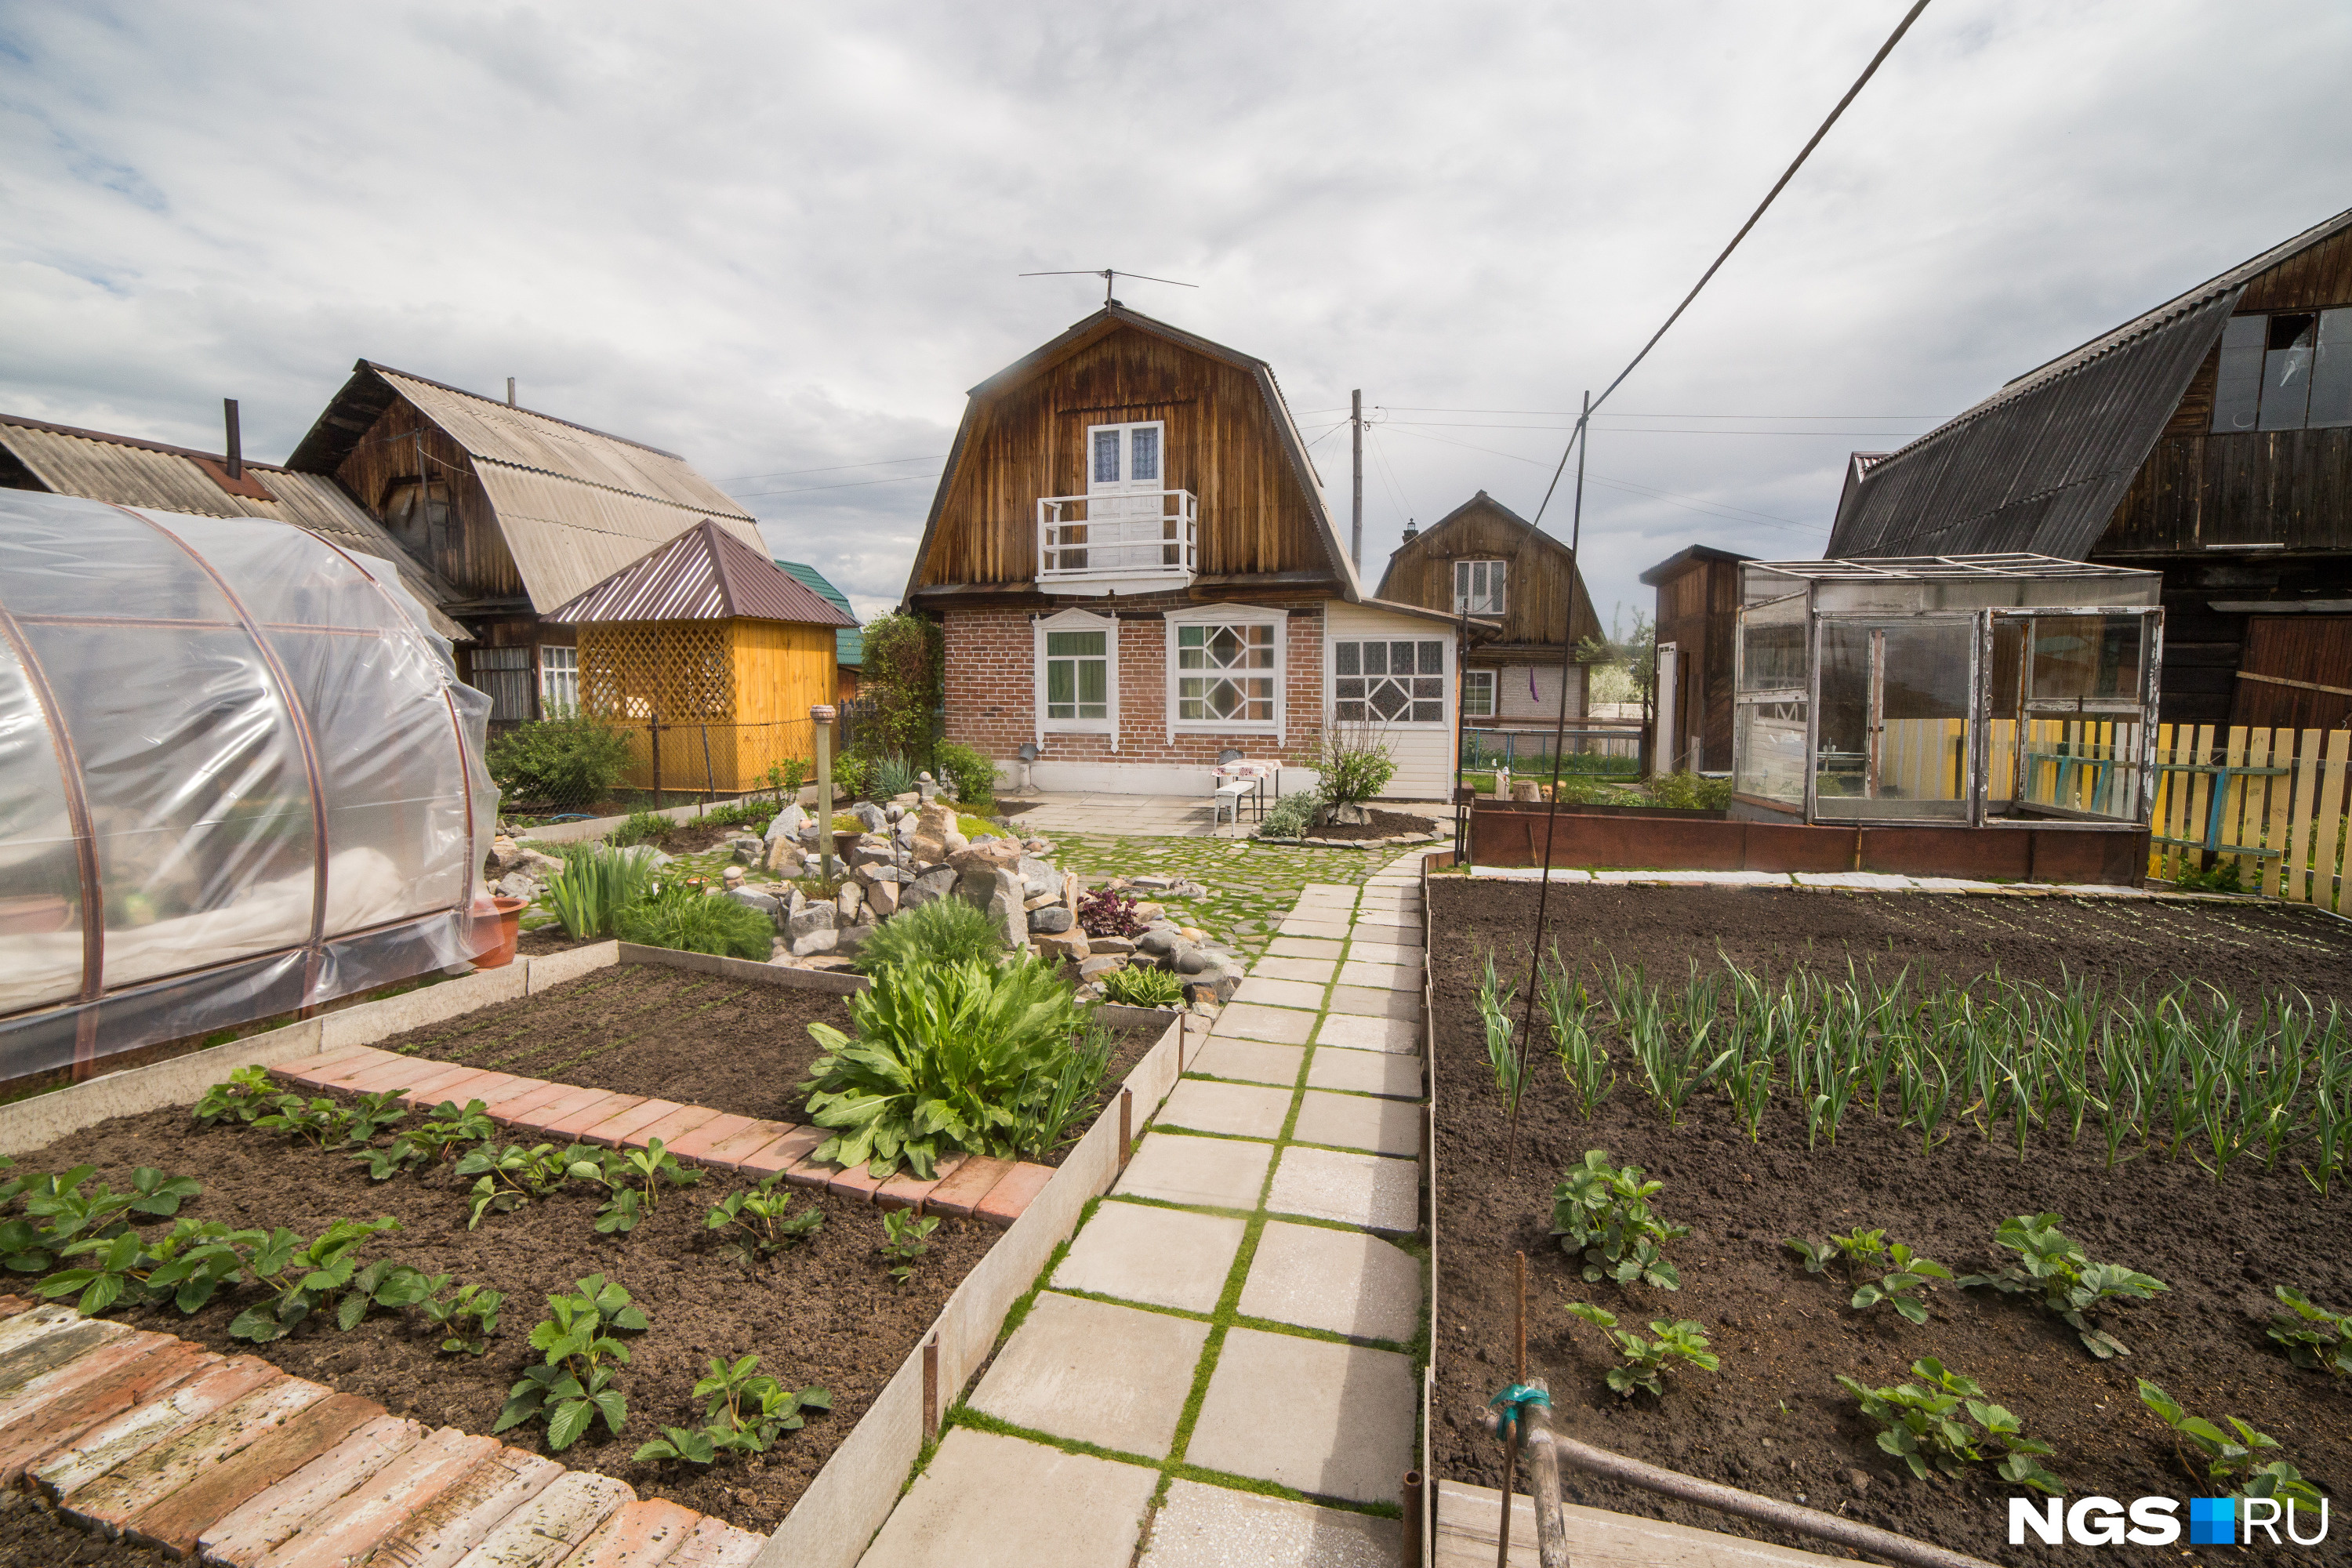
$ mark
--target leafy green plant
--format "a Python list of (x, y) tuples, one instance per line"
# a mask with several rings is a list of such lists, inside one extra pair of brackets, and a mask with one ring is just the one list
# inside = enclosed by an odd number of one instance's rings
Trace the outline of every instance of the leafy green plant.
[(793, 1197), (782, 1185), (783, 1174), (780, 1172), (767, 1177), (752, 1189), (730, 1194), (712, 1205), (706, 1215), (707, 1229), (722, 1233), (750, 1260), (767, 1258), (809, 1238), (824, 1225), (824, 1211), (814, 1205), (796, 1215), (790, 1213)]
[(468, 1229), (476, 1228), (486, 1213), (509, 1213), (559, 1189), (576, 1165), (585, 1164), (591, 1172), (599, 1168), (593, 1152), (578, 1146), (559, 1154), (551, 1143), (527, 1148), (519, 1144), (499, 1145), (488, 1140), (457, 1162), (454, 1173), (458, 1178), (478, 1177), (469, 1194)]
[(308, 1244), (295, 1232), (279, 1227), (246, 1255), (245, 1265), (253, 1281), (278, 1293), (272, 1301), (246, 1308), (229, 1325), (229, 1335), (264, 1344), (289, 1333), (317, 1310), (332, 1304), (338, 1327), (346, 1331), (357, 1325), (373, 1305), (394, 1308), (414, 1304), (427, 1296), (427, 1277), (410, 1266), (382, 1258), (361, 1268), (357, 1251), (374, 1236), (402, 1228), (395, 1218), (386, 1215), (373, 1221), (338, 1220)]
[(1539, 967), (1539, 1001), (1544, 1009), (1565, 1077), (1577, 1099), (1580, 1114), (1588, 1119), (1614, 1085), (1615, 1072), (1591, 1024), (1594, 1001), (1581, 981), (1572, 977), (1560, 959), (1556, 942), (1548, 963)]
[(585, 806), (605, 797), (630, 763), (629, 742), (622, 731), (599, 719), (573, 713), (514, 725), (491, 740), (485, 759), (489, 773), (508, 800), (524, 805), (566, 807)]
[(547, 1418), (549, 1448), (560, 1452), (574, 1442), (601, 1414), (609, 1433), (618, 1435), (628, 1417), (625, 1394), (614, 1385), (616, 1366), (629, 1363), (629, 1349), (614, 1334), (645, 1331), (649, 1321), (624, 1288), (599, 1273), (578, 1280), (573, 1291), (548, 1296), (548, 1314), (530, 1331), (530, 1344), (544, 1357), (541, 1365), (529, 1368), (514, 1384), (492, 1428), (495, 1434), (540, 1416)]
[(973, 963), (887, 968), (874, 974), (872, 987), (846, 1001), (856, 1038), (822, 1023), (808, 1026), (823, 1050), (803, 1084), (811, 1121), (833, 1132), (813, 1157), (846, 1165), (866, 1163), (874, 1177), (887, 1177), (903, 1164), (923, 1180), (933, 1177), (940, 1154), (958, 1151), (1002, 1156), (1012, 1152), (1024, 1096), (1045, 1095), (1071, 1042), (1089, 1022), (1089, 1014), (1047, 962), (1028, 954), (999, 968)]
[(1255, 837), (1270, 839), (1293, 839), (1305, 837), (1313, 827), (1319, 802), (1317, 795), (1300, 791), (1277, 799), (1254, 830)]
[(1611, 1389), (1624, 1398), (1643, 1390), (1663, 1398), (1663, 1373), (1680, 1362), (1713, 1373), (1720, 1365), (1719, 1358), (1707, 1349), (1710, 1342), (1700, 1324), (1693, 1321), (1654, 1321), (1648, 1325), (1657, 1339), (1651, 1341), (1621, 1327), (1615, 1315), (1590, 1303), (1569, 1303), (1566, 1310), (1602, 1330), (1605, 1338), (1612, 1342), (1625, 1364), (1609, 1370), (1605, 1377)]
[(968, 809), (983, 809), (992, 802), (997, 774), (994, 760), (974, 748), (957, 742), (941, 740), (933, 746), (933, 764), (940, 777), (953, 784), (959, 805)]
[[(0, 1203), (21, 1196), (26, 1214), (0, 1225), (0, 1251), (9, 1270), (23, 1273), (47, 1272), (63, 1257), (92, 1251), (91, 1244), (130, 1237), (133, 1245), (130, 1252), (110, 1252), (99, 1271), (129, 1277), (142, 1262), (136, 1237), (130, 1230), (132, 1215), (171, 1217), (184, 1200), (196, 1196), (202, 1189), (193, 1178), (170, 1176), (153, 1166), (134, 1169), (131, 1192), (116, 1193), (101, 1182), (85, 1187), (96, 1166), (84, 1163), (64, 1172), (10, 1178)], [(100, 1292), (110, 1303), (121, 1290), (120, 1284)], [(51, 1298), (64, 1291), (44, 1290)], [(87, 1289), (87, 1279), (72, 1288)]]
[(443, 1294), (452, 1277), (441, 1274), (425, 1280), (425, 1293), (418, 1301), (428, 1321), (446, 1335), (438, 1350), (443, 1353), (465, 1353), (478, 1357), (486, 1353), (488, 1338), (497, 1332), (504, 1294), (479, 1285), (462, 1285), (451, 1295)]
[(646, 844), (656, 844), (677, 826), (656, 810), (640, 808), (631, 812), (622, 824), (608, 835), (606, 842), (614, 847), (625, 847)]
[(235, 1069), (226, 1081), (209, 1086), (194, 1109), (194, 1120), (206, 1126), (227, 1121), (247, 1125), (272, 1108), (280, 1090), (265, 1068), (256, 1064)]
[(2324, 1372), (2338, 1379), (2352, 1378), (2352, 1313), (2336, 1313), (2316, 1304), (2289, 1286), (2275, 1287), (2275, 1297), (2288, 1307), (2293, 1316), (2274, 1314), (2266, 1336), (2284, 1348), (2294, 1366)]
[(903, 755), (892, 752), (872, 758), (867, 782), (873, 799), (885, 800), (902, 795), (914, 793), (917, 785), (916, 771)]
[(1003, 934), (984, 910), (960, 898), (949, 896), (896, 914), (875, 928), (854, 960), (854, 967), (869, 975), (893, 966), (974, 962), (992, 963), (1004, 950)]
[(342, 1112), (343, 1142), (347, 1145), (370, 1144), (377, 1135), (406, 1120), (410, 1111), (398, 1101), (407, 1091), (404, 1089), (356, 1095), (353, 1105)]
[(693, 1395), (707, 1400), (705, 1426), (698, 1430), (666, 1427), (664, 1437), (642, 1446), (632, 1458), (638, 1460), (680, 1459), (707, 1466), (719, 1451), (766, 1452), (782, 1432), (800, 1429), (805, 1424), (804, 1410), (830, 1410), (833, 1395), (821, 1385), (788, 1391), (772, 1377), (757, 1372), (761, 1357), (749, 1353), (731, 1363), (720, 1357), (709, 1360), (709, 1373), (694, 1386)]
[(2139, 1399), (2173, 1432), (2175, 1454), (2185, 1473), (2200, 1484), (2209, 1480), (2231, 1483), (2231, 1496), (2289, 1499), (2303, 1506), (2317, 1509), (2323, 1500), (2315, 1488), (2282, 1457), (2257, 1463), (2259, 1456), (2280, 1451), (2281, 1444), (2235, 1416), (2227, 1417), (2232, 1431), (2225, 1434), (2216, 1424), (2190, 1415), (2160, 1386), (2146, 1379), (2137, 1379)]
[(305, 1100), (301, 1096), (290, 1093), (278, 1096), (268, 1113), (255, 1118), (250, 1125), (258, 1130), (278, 1131), (310, 1142), (321, 1151), (345, 1141), (343, 1134), (348, 1123), (344, 1113), (333, 1100), (320, 1095)]
[(619, 915), (644, 897), (652, 876), (651, 857), (605, 844), (581, 845), (564, 857), (564, 868), (545, 883), (545, 901), (567, 934), (579, 942), (613, 936)]
[(1326, 806), (1355, 805), (1379, 796), (1394, 776), (1398, 767), (1388, 742), (1378, 726), (1367, 723), (1333, 722), (1321, 734), (1315, 765), (1319, 774), (1318, 795)]
[(1133, 963), (1125, 967), (1105, 973), (1100, 980), (1107, 1000), (1124, 1005), (1155, 1009), (1177, 1007), (1182, 1001), (1182, 979), (1173, 972)]
[(63, 1245), (58, 1256), (87, 1258), (85, 1265), (58, 1271), (39, 1282), (36, 1291), (49, 1300), (80, 1291), (77, 1310), (86, 1317), (102, 1313), (126, 1296), (152, 1302), (173, 1300), (184, 1313), (192, 1313), (206, 1304), (221, 1285), (236, 1281), (246, 1263), (246, 1249), (267, 1239), (259, 1231), (234, 1231), (221, 1223), (182, 1219), (166, 1237), (149, 1242), (121, 1225), (113, 1227), (110, 1235), (89, 1237)]
[(1836, 1381), (1856, 1398), (1864, 1415), (1882, 1426), (1876, 1440), (1881, 1450), (1903, 1461), (1916, 1478), (1927, 1479), (1931, 1468), (1956, 1478), (1966, 1465), (1988, 1460), (1987, 1447), (1996, 1443), (2003, 1453), (1996, 1470), (2004, 1479), (2053, 1495), (2063, 1495), (2063, 1486), (2039, 1460), (2053, 1454), (2048, 1444), (2024, 1436), (2019, 1418), (2000, 1405), (1986, 1400), (1979, 1384), (1949, 1371), (1934, 1357), (1913, 1362), (1911, 1371), (1920, 1382), (1874, 1389), (1842, 1373)]
[(1042, 1161), (1082, 1134), (1084, 1121), (1107, 1074), (1119, 1042), (1117, 1035), (1090, 1022), (1066, 1053), (1049, 1066), (1034, 1071), (1015, 1098), (1016, 1109), (1009, 1140), (1016, 1156)]
[(430, 1166), (441, 1163), (462, 1143), (488, 1142), (497, 1131), (484, 1101), (474, 1098), (462, 1110), (453, 1100), (443, 1100), (417, 1126), (404, 1130), (388, 1146), (361, 1150), (349, 1157), (366, 1165), (371, 1180), (383, 1181), (413, 1165)]
[(2101, 1360), (2129, 1353), (2128, 1347), (2086, 1316), (2118, 1301), (2145, 1300), (2169, 1288), (2165, 1282), (2119, 1265), (2091, 1262), (2083, 1249), (2057, 1228), (2063, 1217), (2053, 1212), (2004, 1219), (1994, 1234), (1995, 1244), (2020, 1253), (2021, 1261), (1991, 1272), (1961, 1277), (1956, 1283), (1962, 1289), (1987, 1285), (2007, 1293), (2037, 1296), (2044, 1310), (2074, 1329), (2085, 1348)]
[(634, 1229), (643, 1216), (656, 1210), (662, 1187), (691, 1185), (702, 1180), (700, 1169), (683, 1165), (667, 1150), (663, 1141), (656, 1138), (644, 1149), (603, 1149), (592, 1156), (572, 1158), (567, 1164), (567, 1174), (603, 1186), (608, 1194), (596, 1217), (593, 1227), (600, 1234), (625, 1234)]
[(2234, 857), (2220, 857), (2209, 869), (2184, 865), (2171, 878), (2175, 888), (2184, 890), (2236, 894), (2243, 892), (2241, 860)]
[(1646, 782), (1642, 787), (1662, 805), (1672, 809), (1725, 809), (1730, 803), (1731, 784), (1728, 778), (1710, 779), (1685, 770), (1658, 776)]
[(1089, 938), (1118, 937), (1129, 938), (1141, 934), (1146, 928), (1146, 922), (1135, 913), (1136, 900), (1132, 893), (1116, 889), (1105, 889), (1080, 898), (1076, 907), (1077, 921)]
[(1491, 947), (1486, 954), (1475, 1001), (1482, 1021), (1490, 1068), (1505, 1115), (1515, 1113), (1525, 1089), (1525, 1058), (1517, 1026), (1508, 1014), (1517, 988), (1498, 977)]
[(852, 754), (842, 754), (833, 758), (831, 765), (831, 780), (835, 791), (854, 801), (866, 795), (866, 782), (871, 770), (868, 759)]
[(1798, 1237), (1787, 1237), (1785, 1245), (1801, 1254), (1808, 1273), (1822, 1273), (1833, 1263), (1843, 1263), (1848, 1282), (1856, 1286), (1849, 1305), (1861, 1311), (1885, 1301), (1914, 1325), (1927, 1322), (1927, 1310), (1923, 1298), (1930, 1279), (1953, 1280), (1949, 1269), (1901, 1243), (1886, 1244), (1885, 1230), (1859, 1230), (1842, 1236), (1833, 1234), (1819, 1247)]
[(1570, 1167), (1554, 1191), (1553, 1230), (1564, 1251), (1583, 1256), (1585, 1279), (1591, 1283), (1608, 1279), (1621, 1285), (1639, 1282), (1667, 1289), (1679, 1289), (1679, 1272), (1663, 1255), (1664, 1245), (1689, 1235), (1689, 1227), (1664, 1221), (1654, 1213), (1648, 1200), (1663, 1189), (1660, 1181), (1644, 1181), (1641, 1166), (1611, 1167), (1606, 1150), (1589, 1150), (1580, 1165)]
[(722, 894), (707, 893), (683, 882), (672, 882), (653, 895), (622, 910), (615, 919), (615, 930), (622, 940), (638, 944), (764, 962), (774, 954), (775, 928), (770, 915)]
[(761, 775), (780, 805), (791, 803), (812, 775), (811, 765), (805, 758), (789, 757), (772, 763)]
[(929, 1237), (939, 1227), (940, 1218), (934, 1215), (918, 1218), (910, 1209), (893, 1209), (884, 1215), (885, 1240), (877, 1250), (888, 1263), (890, 1276), (902, 1286), (909, 1280), (918, 1263), (929, 1249)]

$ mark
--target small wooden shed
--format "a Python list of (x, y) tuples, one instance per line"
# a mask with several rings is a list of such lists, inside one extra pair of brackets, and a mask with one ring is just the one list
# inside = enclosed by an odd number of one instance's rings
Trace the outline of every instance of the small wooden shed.
[(636, 762), (625, 780), (631, 787), (737, 793), (759, 786), (771, 762), (811, 754), (810, 707), (836, 701), (836, 632), (856, 621), (709, 519), (547, 614), (546, 619), (578, 627), (580, 712), (613, 722), (629, 734)]

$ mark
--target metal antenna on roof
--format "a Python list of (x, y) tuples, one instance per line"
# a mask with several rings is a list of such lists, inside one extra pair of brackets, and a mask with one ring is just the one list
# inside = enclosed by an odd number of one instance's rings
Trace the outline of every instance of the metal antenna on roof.
[(1180, 287), (1198, 289), (1200, 285), (1128, 272), (1123, 273), (1108, 268), (1097, 269), (1062, 269), (1024, 273), (1017, 276), (1027, 278), (1045, 276), (1083, 275), (1101, 277), (1106, 282), (1105, 308), (1109, 308), (1119, 303), (1113, 296), (1116, 276), (1127, 276), (1134, 279), (1151, 281)]

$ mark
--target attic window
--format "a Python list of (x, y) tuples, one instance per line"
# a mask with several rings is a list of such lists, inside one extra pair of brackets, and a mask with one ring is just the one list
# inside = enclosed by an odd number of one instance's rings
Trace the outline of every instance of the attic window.
[(387, 493), (383, 508), (384, 526), (406, 547), (430, 550), (439, 531), (445, 531), (448, 523), (448, 489), (446, 484), (410, 479), (394, 480)]
[(1501, 560), (1483, 561), (1454, 561), (1454, 614), (1498, 615), (1505, 611), (1505, 584), (1507, 563)]
[(2221, 344), (2211, 429), (2215, 432), (2274, 431), (2352, 426), (2352, 307), (2325, 310), (2238, 316), (2227, 322)]

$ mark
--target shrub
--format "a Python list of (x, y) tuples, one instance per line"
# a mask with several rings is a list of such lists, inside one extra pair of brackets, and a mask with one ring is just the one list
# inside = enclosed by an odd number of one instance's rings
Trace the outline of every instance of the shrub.
[(568, 935), (582, 942), (612, 936), (621, 912), (643, 899), (651, 873), (648, 857), (594, 843), (565, 856), (565, 867), (546, 884), (546, 901)]
[(871, 761), (867, 780), (873, 798), (882, 800), (914, 792), (917, 784), (915, 771), (903, 755), (894, 752), (877, 757)]
[(1385, 788), (1398, 769), (1385, 739), (1370, 725), (1334, 723), (1324, 731), (1316, 763), (1320, 774), (1319, 795), (1324, 804), (1334, 806), (1358, 804), (1376, 797)]
[(863, 630), (864, 655), (859, 689), (862, 699), (871, 699), (875, 711), (860, 730), (877, 738), (879, 751), (917, 752), (929, 737), (933, 715), (940, 705), (942, 639), (939, 624), (911, 614), (889, 614), (867, 624)]
[(631, 813), (622, 824), (608, 836), (607, 843), (614, 847), (624, 847), (657, 841), (677, 826), (654, 810), (639, 809)]
[(623, 909), (615, 924), (620, 938), (633, 943), (765, 962), (773, 954), (774, 926), (770, 917), (759, 910), (720, 894), (706, 894), (683, 884), (672, 884), (656, 896)]
[[(833, 758), (831, 763), (831, 781), (834, 786), (853, 801), (866, 795), (870, 765), (866, 758), (845, 754)], [(831, 803), (820, 802), (821, 807)]]
[(933, 747), (933, 757), (939, 775), (953, 783), (960, 804), (967, 807), (983, 806), (992, 801), (996, 777), (995, 763), (974, 747), (942, 739)]
[(1079, 925), (1089, 938), (1115, 937), (1129, 938), (1140, 934), (1146, 928), (1145, 922), (1135, 913), (1136, 900), (1129, 893), (1106, 889), (1080, 899), (1076, 910)]
[(1655, 777), (1643, 787), (1661, 805), (1677, 809), (1723, 809), (1730, 804), (1731, 785), (1728, 779), (1708, 779), (1685, 770)]
[(949, 896), (895, 915), (876, 928), (853, 963), (859, 971), (871, 975), (889, 967), (967, 963), (992, 963), (1004, 948), (1002, 934), (986, 912), (960, 898)]
[(1175, 1007), (1182, 999), (1182, 981), (1176, 973), (1158, 968), (1134, 964), (1104, 973), (1101, 982), (1107, 999), (1119, 1005), (1148, 1008)]
[(779, 805), (789, 804), (812, 775), (813, 770), (809, 761), (794, 757), (782, 759), (769, 765), (763, 776), (768, 788), (774, 793)]
[(1283, 796), (1274, 804), (1255, 830), (1255, 836), (1264, 838), (1297, 838), (1305, 836), (1313, 826), (1318, 803), (1315, 796), (1301, 792)]
[(509, 802), (583, 806), (604, 797), (618, 782), (632, 759), (625, 733), (601, 720), (586, 716), (570, 716), (520, 723), (491, 740), (485, 761), (491, 776)]
[(866, 1163), (876, 1178), (888, 1177), (903, 1163), (921, 1180), (934, 1177), (938, 1156), (956, 1150), (1001, 1157), (1011, 1154), (1024, 1100), (1044, 1095), (1090, 1011), (1059, 980), (1055, 967), (1031, 955), (997, 969), (975, 963), (884, 968), (874, 975), (872, 987), (846, 1002), (856, 1038), (820, 1023), (808, 1027), (824, 1051), (805, 1082), (811, 1121), (834, 1132), (813, 1156), (847, 1165)]

